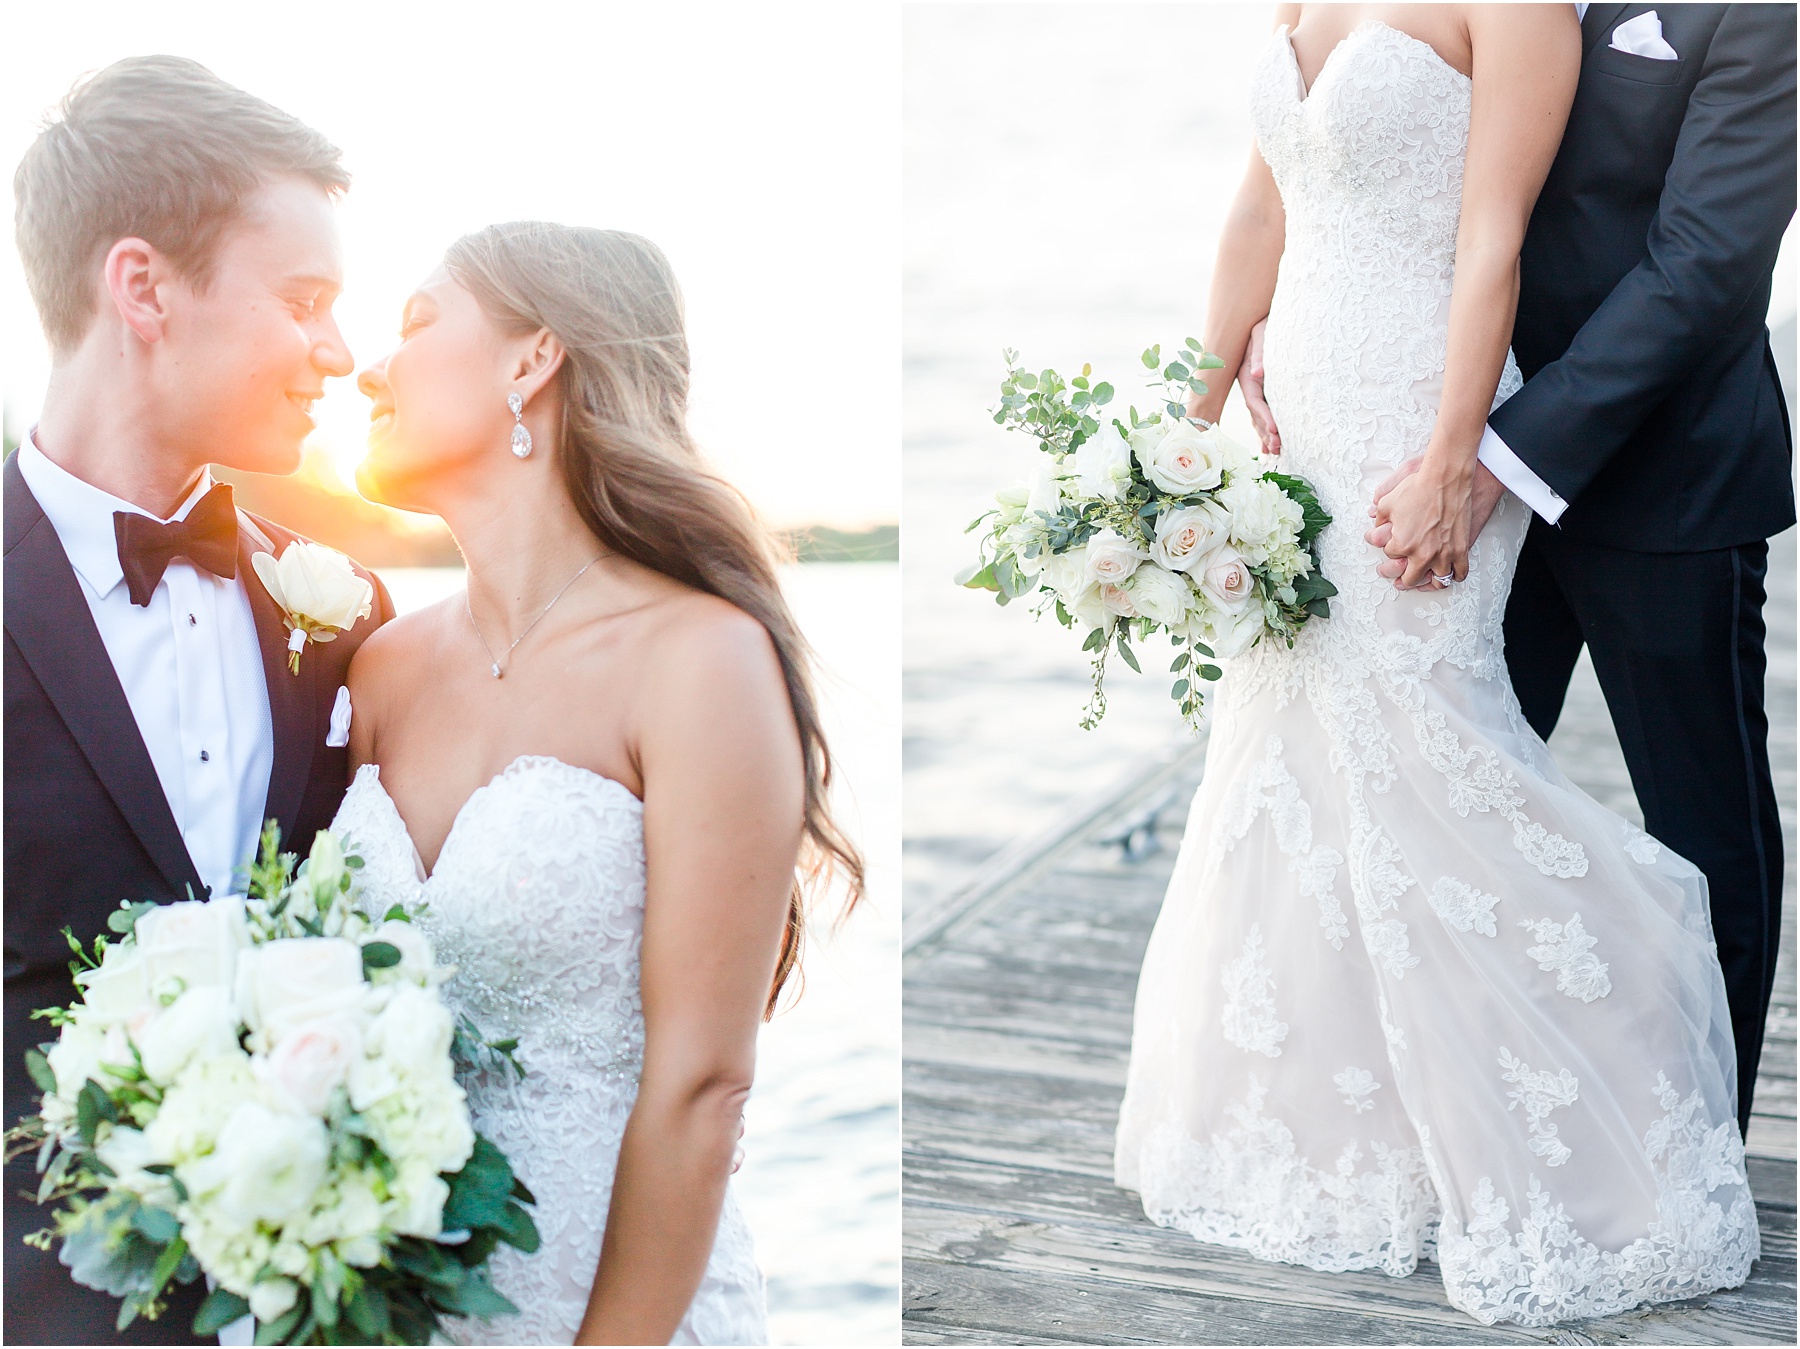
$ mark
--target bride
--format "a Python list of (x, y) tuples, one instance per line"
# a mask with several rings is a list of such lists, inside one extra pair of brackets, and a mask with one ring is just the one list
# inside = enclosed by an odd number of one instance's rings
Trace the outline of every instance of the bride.
[(374, 403), (370, 453), (359, 479), (372, 498), (445, 518), (469, 564), (467, 592), (387, 624), (358, 651), (349, 676), (354, 781), (335, 821), (360, 850), (370, 903), (427, 903), (423, 921), (443, 958), (461, 970), (445, 991), (490, 1041), (516, 1038), (522, 1080), (497, 1063), (465, 1082), (476, 1127), (502, 1147), (535, 1197), (541, 1250), (494, 1256), (494, 1282), (520, 1315), (456, 1326), (486, 1344), (763, 1344), (764, 1290), (746, 1226), (726, 1183), (752, 1074), (757, 1028), (795, 967), (803, 917), (796, 856), (814, 879), (835, 864), (860, 892), (860, 860), (826, 811), (830, 763), (809, 681), (805, 646), (779, 590), (769, 550), (741, 497), (702, 469), (684, 423), (689, 363), (679, 293), (663, 254), (645, 239), (615, 231), (521, 222), (464, 237), (406, 304), (399, 346), (358, 380)]
[[(1574, 97), (1580, 41), (1572, 6), (1285, 6), (1252, 78), (1257, 146), (1221, 245), (1206, 336), (1232, 374), (1266, 313), (1266, 399), (1281, 428), (1283, 469), (1309, 478), (1335, 522), (1323, 535), (1323, 567), (1342, 593), (1291, 651), (1267, 642), (1233, 663), (1218, 689), (1207, 768), (1139, 983), (1131, 1064), (1116, 1142), (1116, 1174), (1156, 1222), (1275, 1261), (1402, 1276), (1435, 1257), (1450, 1301), (1481, 1321), (1539, 1326), (1740, 1285), (1760, 1248), (1737, 1127), (1731, 1026), (1700, 872), (1572, 786), (1522, 717), (1504, 666), (1501, 621), (1529, 512), (1507, 495), (1477, 540), (1467, 538), (1475, 451), (1489, 410), (1521, 385), (1510, 352), (1519, 246)], [(1410, 518), (1439, 521), (1396, 589), (1364, 535), (1372, 502), (1403, 463), (1424, 456), (1386, 503), (1411, 497)], [(1231, 381), (1225, 377), (1192, 411), (1216, 421)]]

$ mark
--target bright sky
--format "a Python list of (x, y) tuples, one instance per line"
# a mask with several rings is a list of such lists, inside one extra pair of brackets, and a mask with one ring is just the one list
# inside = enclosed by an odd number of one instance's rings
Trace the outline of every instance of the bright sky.
[[(0, 384), (14, 429), (29, 427), (40, 405), (49, 360), (11, 241), (10, 177), (42, 117), (80, 75), (128, 55), (166, 52), (188, 56), (318, 128), (341, 147), (355, 183), (341, 210), (349, 284), (336, 312), (360, 365), (393, 345), (402, 301), (457, 235), (494, 221), (531, 218), (631, 229), (655, 240), (668, 254), (685, 291), (693, 359), (692, 425), (702, 446), (776, 524), (860, 524), (897, 520), (899, 355), (898, 5), (574, 3), (389, 5), (328, 0), (298, 8), (187, 0), (172, 7), (90, 0), (78, 6), (13, 6), (8, 14), (6, 78), (0, 85), (0, 165), (5, 168), (7, 246), (0, 250)], [(349, 379), (332, 381), (319, 410), (320, 436), (347, 478), (362, 454), (368, 407)]]

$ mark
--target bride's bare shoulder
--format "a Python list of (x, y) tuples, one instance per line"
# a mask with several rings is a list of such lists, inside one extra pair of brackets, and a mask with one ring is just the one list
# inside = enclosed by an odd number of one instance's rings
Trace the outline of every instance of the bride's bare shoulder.
[(359, 705), (371, 698), (378, 698), (385, 688), (399, 681), (416, 686), (421, 663), (434, 660), (445, 641), (449, 624), (463, 611), (460, 591), (457, 595), (394, 618), (379, 627), (362, 642), (351, 662), (348, 679), (352, 697)]
[(1504, 51), (1534, 52), (1540, 56), (1562, 51), (1578, 51), (1580, 42), (1580, 20), (1572, 4), (1546, 3), (1468, 4), (1458, 6), (1474, 54), (1479, 58), (1485, 49), (1499, 48)]
[(666, 716), (689, 719), (697, 715), (725, 726), (744, 716), (786, 715), (788, 707), (786, 680), (774, 640), (761, 620), (721, 597), (683, 586), (671, 588), (645, 617), (639, 643), (637, 688), (643, 692), (642, 714), (653, 720)]

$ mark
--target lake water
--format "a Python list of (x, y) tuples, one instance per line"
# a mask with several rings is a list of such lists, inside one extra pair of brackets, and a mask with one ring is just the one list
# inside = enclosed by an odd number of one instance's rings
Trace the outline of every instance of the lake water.
[[(789, 567), (783, 584), (797, 619), (819, 655), (826, 726), (840, 773), (836, 804), (869, 862), (870, 896), (836, 932), (827, 913), (814, 923), (805, 956), (803, 997), (762, 1030), (756, 1083), (747, 1112), (746, 1159), (736, 1181), (768, 1282), (771, 1338), (774, 1344), (894, 1344), (898, 1339), (899, 902), (898, 897), (899, 739), (898, 566), (870, 563)], [(460, 588), (462, 569), (386, 569), (380, 573), (402, 613)]]

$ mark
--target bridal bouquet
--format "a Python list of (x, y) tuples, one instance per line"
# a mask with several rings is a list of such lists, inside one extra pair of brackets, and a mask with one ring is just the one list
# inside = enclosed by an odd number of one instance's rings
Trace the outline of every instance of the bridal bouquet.
[(1093, 381), (1091, 365), (1068, 381), (1052, 369), (1030, 374), (1010, 349), (995, 423), (1031, 436), (1044, 454), (1028, 482), (999, 492), (997, 506), (970, 524), (970, 532), (985, 524), (979, 559), (956, 578), (962, 585), (996, 592), (1000, 605), (1030, 594), (1064, 626), (1085, 631), (1084, 650), (1093, 653), (1094, 692), (1082, 724), (1091, 729), (1105, 713), (1104, 674), (1109, 651), (1141, 671), (1133, 646), (1162, 631), (1176, 648), (1172, 695), (1189, 724), (1201, 724), (1204, 702), (1199, 685), (1222, 674), (1208, 659), (1235, 656), (1271, 635), (1291, 646), (1309, 617), (1326, 617), (1336, 588), (1319, 573), (1316, 540), (1330, 520), (1306, 480), (1260, 467), (1258, 455), (1184, 413), (1185, 396), (1207, 391), (1199, 372), (1222, 365), (1192, 338), (1165, 364), (1158, 346), (1142, 353), (1161, 406), (1144, 418), (1132, 407), (1127, 419), (1104, 413), (1114, 396), (1112, 384)]
[(27, 1239), (44, 1249), (61, 1240), (61, 1258), (78, 1282), (123, 1299), (117, 1325), (160, 1313), (165, 1289), (203, 1275), (213, 1286), (193, 1329), (202, 1336), (253, 1312), (259, 1344), (429, 1344), (443, 1316), (497, 1316), (517, 1310), (488, 1283), (485, 1263), (499, 1241), (532, 1252), (539, 1236), (524, 1206), (533, 1200), (494, 1144), (474, 1133), (451, 1058), (458, 1030), (436, 987), (451, 975), (400, 905), (375, 922), (354, 905), (360, 861), (324, 830), (297, 871), (270, 821), (246, 896), (120, 907), (90, 956), (70, 934), (80, 999), (37, 1014), (61, 1029), (56, 1043), (27, 1052), (29, 1070), (43, 1093), (39, 1115), (22, 1123), (8, 1141), (38, 1150), (39, 1202), (57, 1205), (52, 1226)]

